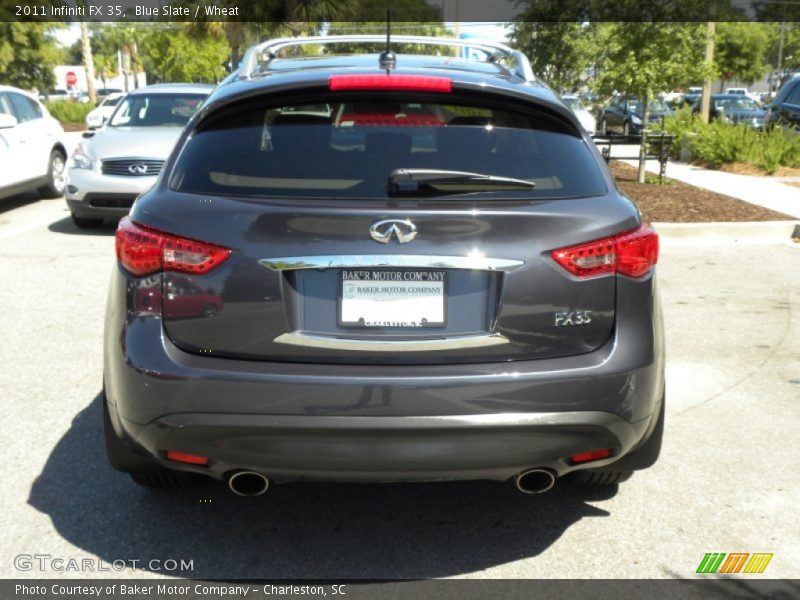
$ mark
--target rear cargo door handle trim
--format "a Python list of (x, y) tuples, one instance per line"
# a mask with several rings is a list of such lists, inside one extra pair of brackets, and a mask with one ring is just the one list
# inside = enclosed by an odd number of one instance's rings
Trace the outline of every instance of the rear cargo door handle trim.
[(321, 255), (317, 256), (301, 256), (266, 258), (258, 262), (273, 271), (284, 271), (306, 269), (392, 267), (403, 268), (447, 269), (470, 270), (501, 271), (511, 271), (523, 265), (524, 261), (518, 260), (472, 256), (416, 255)]

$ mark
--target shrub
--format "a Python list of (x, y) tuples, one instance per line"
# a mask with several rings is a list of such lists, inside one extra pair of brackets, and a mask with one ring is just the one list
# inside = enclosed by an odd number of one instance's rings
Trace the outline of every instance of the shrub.
[[(664, 133), (674, 136), (673, 142), (670, 148), (670, 158), (677, 158), (680, 152), (681, 143), (685, 134), (695, 132), (703, 125), (699, 118), (692, 112), (691, 107), (687, 106), (678, 110), (672, 115), (665, 118), (663, 126)], [(661, 131), (661, 122), (653, 130), (657, 132)]]
[(69, 124), (84, 124), (87, 114), (95, 107), (90, 103), (83, 103), (67, 101), (59, 101), (55, 102), (49, 102), (45, 103), (46, 107), (52, 116), (59, 121), (62, 125)]
[[(675, 159), (680, 151), (681, 140), (687, 132), (693, 134), (689, 141), (696, 158), (711, 168), (717, 169), (724, 164), (739, 162), (751, 163), (761, 168), (769, 174), (774, 173), (781, 166), (800, 168), (800, 136), (781, 127), (774, 127), (764, 131), (758, 131), (744, 124), (732, 124), (719, 119), (713, 121), (709, 124), (705, 124), (687, 107), (676, 112), (665, 120), (663, 130), (675, 137), (669, 153)], [(658, 127), (653, 129), (656, 133), (662, 129)]]
[(768, 174), (772, 174), (781, 166), (800, 167), (800, 136), (790, 132), (780, 127), (774, 127), (760, 134), (758, 142), (752, 146), (746, 160), (755, 164), (765, 170)]
[(724, 164), (747, 161), (748, 157), (752, 155), (754, 145), (759, 143), (759, 134), (753, 129), (745, 125), (733, 125), (718, 119), (708, 125), (699, 127), (696, 131), (697, 135), (692, 140), (692, 147), (698, 159), (706, 163), (712, 168), (718, 168)]

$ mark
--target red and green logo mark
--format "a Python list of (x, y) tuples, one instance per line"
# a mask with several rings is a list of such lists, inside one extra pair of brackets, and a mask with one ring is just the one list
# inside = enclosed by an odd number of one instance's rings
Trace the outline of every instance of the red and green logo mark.
[(736, 574), (740, 573), (751, 574), (762, 574), (773, 557), (773, 553), (706, 553), (696, 571), (697, 573), (706, 574)]

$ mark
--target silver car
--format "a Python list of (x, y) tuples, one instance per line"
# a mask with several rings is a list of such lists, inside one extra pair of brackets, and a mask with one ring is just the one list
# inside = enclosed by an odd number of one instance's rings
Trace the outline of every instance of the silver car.
[(97, 132), (87, 132), (69, 162), (66, 200), (74, 222), (79, 228), (99, 227), (105, 218), (119, 219), (127, 214), (137, 196), (152, 186), (184, 127), (214, 87), (209, 85), (187, 84), (163, 84), (145, 87), (131, 92), (117, 107), (107, 124)]

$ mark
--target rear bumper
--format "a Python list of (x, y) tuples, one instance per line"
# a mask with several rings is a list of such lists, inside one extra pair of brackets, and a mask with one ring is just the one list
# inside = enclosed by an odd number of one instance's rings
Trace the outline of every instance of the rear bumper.
[[(279, 416), (187, 413), (165, 416), (144, 427), (128, 426), (143, 449), (165, 466), (204, 473), (222, 479), (240, 469), (258, 471), (276, 481), (298, 480), (377, 481), (481, 479), (505, 480), (530, 467), (548, 468), (559, 476), (575, 469), (568, 457), (573, 454), (600, 448), (614, 448), (613, 458), (591, 463), (592, 468), (608, 464), (625, 454), (642, 438), (649, 424), (649, 418), (632, 424), (610, 413), (589, 412), (420, 417)], [(212, 458), (207, 467), (192, 467), (164, 460), (166, 450), (175, 450)]]
[[(641, 294), (623, 293), (630, 305), (619, 311), (613, 336), (594, 352), (560, 358), (473, 364), (399, 365), (320, 364), (237, 360), (185, 352), (168, 340), (159, 314), (135, 310), (136, 281), (117, 268), (111, 282), (105, 333), (105, 385), (112, 423), (119, 437), (170, 468), (202, 472), (221, 479), (235, 469), (256, 470), (275, 480), (306, 479), (367, 480), (505, 479), (526, 468), (546, 467), (561, 475), (575, 468), (567, 461), (571, 454), (602, 448), (614, 448), (613, 457), (585, 465), (596, 468), (613, 462), (641, 444), (652, 429), (663, 396), (664, 352), (660, 310), (654, 285), (621, 281), (620, 285), (636, 285)], [(164, 460), (166, 450), (206, 456), (211, 460), (208, 468), (192, 467)]]

